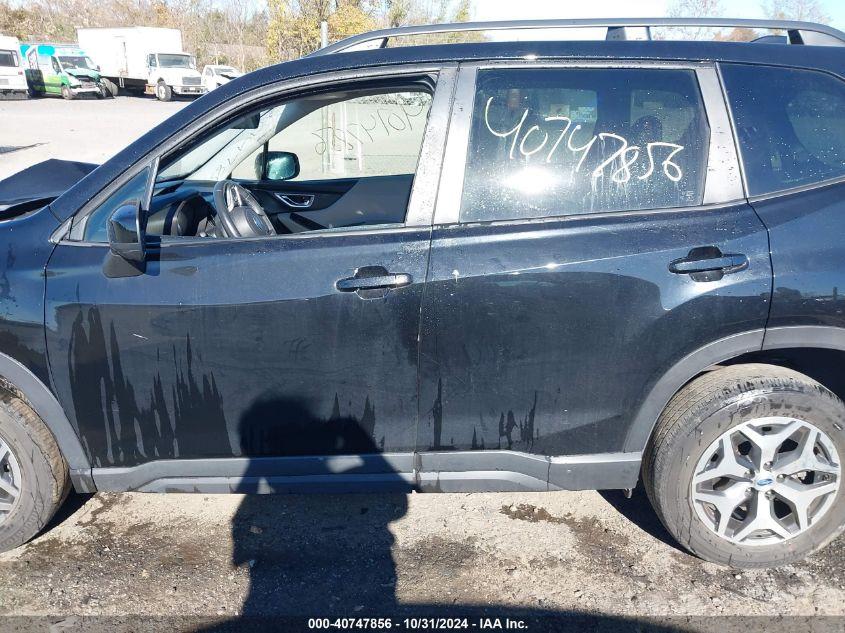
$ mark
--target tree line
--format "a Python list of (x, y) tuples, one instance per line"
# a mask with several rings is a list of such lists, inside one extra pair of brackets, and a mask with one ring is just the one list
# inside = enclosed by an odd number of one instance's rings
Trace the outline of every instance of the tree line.
[(181, 29), (185, 48), (196, 55), (199, 65), (210, 63), (230, 64), (247, 71), (270, 64), (298, 57), (316, 50), (320, 44), (320, 22), (328, 21), (330, 42), (376, 28), (423, 23), (470, 20), (472, 13), (471, 0), (266, 0), (256, 2), (237, 0), (25, 0), (0, 0), (0, 34), (17, 36), (22, 42), (76, 42), (76, 28), (136, 26), (167, 27)]

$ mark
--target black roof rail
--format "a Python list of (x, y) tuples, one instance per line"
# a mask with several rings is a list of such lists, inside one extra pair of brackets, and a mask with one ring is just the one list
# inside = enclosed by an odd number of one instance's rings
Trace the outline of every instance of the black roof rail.
[(780, 20), (713, 18), (614, 18), (610, 19), (561, 19), (472, 22), (409, 26), (377, 30), (350, 37), (318, 50), (310, 55), (318, 55), (386, 47), (389, 39), (420, 35), (484, 31), (583, 28), (595, 27), (608, 29), (606, 40), (650, 39), (650, 29), (654, 27), (688, 27), (711, 28), (730, 27), (787, 31), (789, 44), (832, 46), (845, 46), (845, 33), (830, 26), (808, 22)]

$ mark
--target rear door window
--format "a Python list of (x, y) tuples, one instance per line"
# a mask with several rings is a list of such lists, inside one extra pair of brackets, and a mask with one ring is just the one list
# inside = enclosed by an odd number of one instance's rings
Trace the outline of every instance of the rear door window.
[(758, 195), (815, 183), (845, 175), (845, 82), (832, 75), (816, 71), (731, 64), (724, 64), (722, 69), (739, 141), (749, 194)]
[(462, 222), (528, 218), (629, 210), (692, 206), (702, 203), (707, 160), (709, 129), (694, 71), (667, 69), (565, 69), (505, 69), (479, 70), (460, 217)]

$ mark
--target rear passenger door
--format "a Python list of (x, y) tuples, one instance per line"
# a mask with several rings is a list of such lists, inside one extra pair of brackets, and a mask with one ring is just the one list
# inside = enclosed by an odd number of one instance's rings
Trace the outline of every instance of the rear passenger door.
[[(764, 328), (769, 303), (771, 272), (765, 228), (744, 199), (727, 111), (714, 67), (639, 64), (623, 67), (527, 64), (462, 66), (456, 94), (437, 207), (421, 326), (420, 420), (417, 441), (423, 485), (453, 490), (466, 487), (465, 471), (476, 471), (471, 488), (490, 488), (623, 487), (634, 478), (646, 437), (631, 428), (631, 422), (652, 386), (672, 365), (692, 351), (728, 335)], [(618, 479), (580, 479), (573, 463), (619, 463)]]

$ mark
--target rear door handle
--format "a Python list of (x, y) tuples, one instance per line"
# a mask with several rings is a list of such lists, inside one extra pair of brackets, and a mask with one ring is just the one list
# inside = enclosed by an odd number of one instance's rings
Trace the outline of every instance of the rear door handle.
[(406, 286), (412, 284), (412, 279), (411, 275), (403, 273), (389, 273), (384, 275), (359, 277), (355, 276), (338, 280), (335, 285), (338, 291), (347, 292), (365, 290), (385, 289), (396, 288)]

